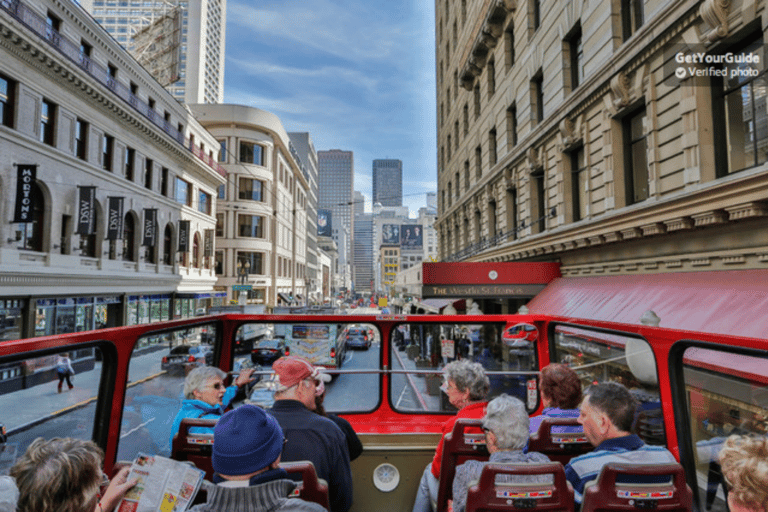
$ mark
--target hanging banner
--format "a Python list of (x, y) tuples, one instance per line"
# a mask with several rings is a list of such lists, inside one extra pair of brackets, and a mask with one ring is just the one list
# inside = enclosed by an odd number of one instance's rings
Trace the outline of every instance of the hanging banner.
[(78, 186), (77, 225), (76, 234), (83, 235), (91, 235), (95, 233), (95, 195), (96, 187), (92, 186)]
[(107, 237), (108, 240), (115, 240), (123, 238), (124, 222), (123, 210), (124, 206), (124, 197), (108, 197), (108, 214)]
[(24, 223), (33, 222), (32, 213), (36, 205), (33, 204), (33, 185), (35, 184), (37, 164), (21, 164), (17, 166), (17, 187), (15, 208), (14, 223)]
[(190, 220), (179, 220), (179, 238), (178, 251), (183, 253), (189, 251), (189, 240)]
[(203, 257), (210, 257), (213, 255), (214, 235), (214, 229), (205, 229), (204, 248), (204, 252)]
[(156, 245), (157, 237), (157, 209), (144, 209), (144, 220), (142, 232), (143, 232), (142, 243), (143, 246), (153, 247)]

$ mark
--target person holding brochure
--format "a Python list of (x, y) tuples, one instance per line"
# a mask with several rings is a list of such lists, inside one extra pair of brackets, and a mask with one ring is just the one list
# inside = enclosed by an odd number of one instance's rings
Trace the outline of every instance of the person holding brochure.
[(123, 497), (137, 483), (135, 479), (128, 480), (129, 468), (124, 468), (111, 480), (105, 492), (101, 494), (101, 486), (106, 476), (102, 473), (103, 452), (95, 443), (72, 438), (54, 438), (49, 441), (42, 438), (37, 438), (10, 470), (10, 476), (15, 479), (19, 492), (17, 512), (114, 512)]
[(202, 487), (207, 493), (207, 503), (194, 506), (190, 510), (196, 512), (226, 511), (231, 512), (327, 512), (323, 506), (297, 498), (288, 498), (298, 484), (289, 479), (286, 471), (278, 466), (284, 442), (283, 432), (276, 420), (262, 409), (253, 405), (243, 405), (222, 415), (214, 430), (212, 464), (215, 474), (212, 482), (204, 481)]
[[(178, 433), (181, 422), (183, 418), (206, 419), (218, 419), (236, 396), (239, 388), (250, 381), (254, 369), (247, 369), (242, 371), (235, 380), (232, 386), (226, 387), (223, 380), (226, 376), (225, 372), (216, 367), (208, 366), (201, 366), (191, 371), (184, 380), (184, 398), (181, 407), (174, 420), (171, 430), (169, 444), (172, 448), (173, 442), (173, 437)], [(197, 427), (190, 429), (190, 434), (212, 434), (212, 428)]]

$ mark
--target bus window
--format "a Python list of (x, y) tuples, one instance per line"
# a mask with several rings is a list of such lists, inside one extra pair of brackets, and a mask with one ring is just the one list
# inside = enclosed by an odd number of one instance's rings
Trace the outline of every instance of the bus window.
[(625, 385), (640, 403), (640, 409), (634, 431), (648, 444), (664, 445), (666, 442), (656, 366), (650, 346), (644, 339), (613, 332), (609, 333), (571, 326), (557, 325), (554, 332), (554, 345), (553, 362), (565, 363), (575, 370), (581, 376), (583, 389), (594, 383), (614, 381)]
[[(5, 425), (7, 433), (7, 442), (0, 450), (0, 474), (6, 474), (18, 456), (24, 453), (31, 442), (36, 438), (71, 437), (86, 440), (92, 439), (97, 395), (102, 374), (100, 349), (93, 347), (69, 349), (26, 360), (0, 360), (0, 423)], [(59, 378), (59, 369), (70, 369), (75, 373), (66, 372)]]
[(381, 336), (376, 325), (361, 323), (328, 323), (302, 322), (298, 323), (257, 324), (251, 323), (243, 325), (237, 330), (234, 353), (234, 368), (257, 365), (263, 376), (250, 393), (248, 401), (265, 408), (271, 407), (274, 401), (274, 391), (276, 384), (269, 374), (273, 362), (283, 356), (300, 356), (332, 375), (333, 381), (327, 385), (323, 406), (327, 412), (340, 413), (369, 412), (375, 409), (379, 402), (379, 394), (381, 347)]
[(440, 388), (443, 380), (442, 369), (447, 363), (459, 359), (467, 359), (482, 364), (488, 374), (491, 385), (488, 400), (504, 392), (523, 400), (530, 413), (537, 408), (537, 397), (531, 398), (527, 392), (528, 381), (535, 383), (535, 375), (538, 370), (534, 338), (528, 333), (522, 336), (518, 326), (507, 326), (503, 323), (465, 324), (410, 323), (398, 325), (391, 334), (391, 350), (390, 359), (393, 372), (390, 391), (390, 401), (395, 409), (404, 412), (456, 412)]
[(204, 365), (214, 365), (216, 330), (215, 324), (206, 324), (140, 337), (132, 353), (129, 368), (129, 382), (126, 394), (121, 427), (121, 435), (118, 447), (118, 460), (133, 460), (139, 452), (154, 455), (170, 456), (169, 438), (173, 420), (181, 404), (185, 376), (194, 368)]
[(750, 356), (697, 347), (691, 347), (685, 350), (683, 357), (683, 373), (685, 385), (686, 403), (691, 431), (688, 437), (691, 441), (695, 458), (698, 487), (694, 492), (699, 492), (700, 503), (706, 503), (706, 510), (726, 511), (726, 489), (718, 461), (718, 455), (724, 441), (731, 434), (752, 434), (763, 436), (768, 435), (768, 357)]

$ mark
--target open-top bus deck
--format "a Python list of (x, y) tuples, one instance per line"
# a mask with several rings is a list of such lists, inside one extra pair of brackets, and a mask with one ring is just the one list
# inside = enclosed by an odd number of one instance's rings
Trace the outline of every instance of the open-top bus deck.
[[(576, 369), (585, 384), (612, 380), (625, 384), (642, 404), (635, 431), (649, 444), (666, 445), (683, 466), (697, 510), (726, 510), (724, 488), (715, 457), (725, 437), (736, 432), (765, 435), (768, 428), (768, 340), (653, 327), (540, 315), (427, 316), (315, 315), (224, 315), (5, 342), (0, 345), (0, 417), (8, 432), (8, 442), (0, 454), (0, 472), (36, 437), (74, 437), (94, 440), (106, 451), (105, 470), (110, 472), (118, 462), (133, 460), (139, 452), (171, 456), (170, 426), (179, 406), (185, 373), (202, 362), (193, 359), (171, 370), (161, 368), (161, 359), (179, 344), (211, 344), (214, 365), (231, 372), (252, 364), (250, 353), (235, 346), (239, 330), (256, 328), (274, 332), (280, 324), (333, 325), (339, 332), (352, 325), (372, 332), (371, 348), (346, 352), (343, 367), (328, 386), (325, 408), (349, 420), (364, 444), (364, 453), (353, 462), (353, 511), (410, 510), (422, 472), (431, 459), (439, 439), (440, 425), (455, 411), (440, 390), (442, 366), (457, 357), (481, 362), (491, 378), (491, 398), (505, 392), (521, 399), (532, 416), (541, 412), (538, 390), (538, 370), (550, 362), (563, 362)], [(63, 352), (69, 353), (76, 371), (73, 390), (57, 393), (54, 361)], [(257, 368), (261, 379), (241, 398), (265, 407), (271, 405), (270, 368)]]

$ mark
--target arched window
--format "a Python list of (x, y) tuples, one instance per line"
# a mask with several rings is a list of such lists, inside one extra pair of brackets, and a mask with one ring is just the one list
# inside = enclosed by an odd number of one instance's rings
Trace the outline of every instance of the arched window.
[(135, 224), (133, 216), (129, 213), (127, 213), (124, 218), (123, 239), (123, 250), (122, 259), (125, 261), (135, 261)]
[(32, 208), (31, 217), (32, 221), (24, 224), (19, 225), (17, 232), (17, 240), (19, 240), (22, 249), (41, 252), (43, 251), (43, 231), (45, 216), (44, 196), (38, 184), (33, 182), (31, 197)]
[(167, 224), (164, 231), (163, 252), (163, 263), (166, 265), (172, 265), (173, 263), (172, 243), (173, 237), (173, 230), (171, 224)]
[(200, 234), (196, 233), (193, 238), (192, 255), (192, 261), (193, 267), (198, 268), (202, 268), (202, 256)]

